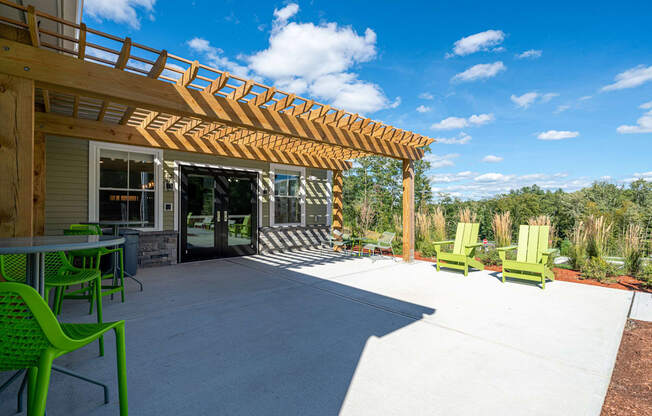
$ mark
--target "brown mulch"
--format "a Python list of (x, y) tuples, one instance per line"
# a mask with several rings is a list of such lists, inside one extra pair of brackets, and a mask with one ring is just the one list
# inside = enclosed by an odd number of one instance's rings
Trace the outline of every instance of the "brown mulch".
[(647, 322), (629, 319), (626, 324), (608, 392), (600, 416), (652, 415), (652, 322)]

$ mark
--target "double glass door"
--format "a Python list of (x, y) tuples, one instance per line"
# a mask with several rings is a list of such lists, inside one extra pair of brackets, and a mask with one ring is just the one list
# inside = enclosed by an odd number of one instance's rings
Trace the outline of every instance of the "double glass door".
[(181, 230), (180, 249), (181, 261), (187, 261), (254, 254), (257, 250), (257, 205), (257, 173), (188, 166), (181, 166), (181, 205), (179, 222)]

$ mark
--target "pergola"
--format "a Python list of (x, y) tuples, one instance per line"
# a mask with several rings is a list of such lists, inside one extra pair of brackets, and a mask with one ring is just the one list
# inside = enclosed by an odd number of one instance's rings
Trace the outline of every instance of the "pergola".
[(403, 256), (407, 262), (414, 256), (414, 161), (423, 157), (423, 150), (433, 139), (302, 97), (193, 61), (112, 35), (26, 7), (4, 0), (0, 0), (0, 7), (11, 7), (23, 20), (0, 16), (0, 102), (0, 185), (6, 196), (0, 200), (0, 237), (39, 235), (44, 232), (45, 202), (45, 134), (49, 134), (95, 140), (333, 170), (333, 228), (342, 229), (342, 171), (350, 168), (352, 159), (372, 155), (401, 159), (403, 163)]

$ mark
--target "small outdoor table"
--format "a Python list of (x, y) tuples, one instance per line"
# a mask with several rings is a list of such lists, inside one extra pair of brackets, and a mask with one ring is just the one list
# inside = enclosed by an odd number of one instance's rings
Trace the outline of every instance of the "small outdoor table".
[[(123, 244), (125, 240), (123, 237), (90, 235), (76, 235), (72, 236), (44, 236), (9, 238), (0, 238), (0, 254), (27, 254), (26, 269), (26, 283), (36, 289), (43, 298), (44, 290), (45, 253), (63, 251), (71, 251), (98, 248)], [(105, 404), (109, 402), (109, 396), (108, 387), (104, 384), (61, 367), (53, 365), (52, 370), (77, 378), (102, 387), (104, 391)], [(25, 375), (18, 393), (17, 411), (22, 412), (22, 396), (27, 380), (27, 375)], [(15, 374), (0, 387), (0, 391), (5, 389), (26, 370), (20, 370)]]
[[(118, 236), (120, 228), (126, 228), (132, 226), (143, 226), (145, 222), (141, 221), (110, 221), (105, 221), (87, 222), (83, 222), (80, 224), (97, 225), (103, 227), (108, 227), (112, 228), (114, 236)], [(140, 290), (143, 291), (143, 285), (141, 281), (137, 279), (133, 276), (126, 272), (125, 271), (125, 276), (135, 281), (140, 286)], [(114, 255), (114, 276), (116, 276), (117, 270), (118, 259), (118, 255), (116, 252)]]
[(349, 240), (352, 243), (351, 250), (352, 253), (357, 253), (354, 251), (354, 247), (358, 247), (357, 255), (360, 257), (363, 255), (363, 244), (364, 244), (373, 240), (370, 239), (365, 237), (350, 237)]

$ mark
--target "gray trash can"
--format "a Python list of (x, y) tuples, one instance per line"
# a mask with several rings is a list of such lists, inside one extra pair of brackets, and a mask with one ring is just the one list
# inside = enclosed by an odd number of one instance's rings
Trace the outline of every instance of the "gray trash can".
[(119, 234), (125, 238), (125, 243), (121, 246), (123, 247), (124, 265), (124, 269), (125, 273), (132, 276), (136, 275), (138, 266), (139, 233), (137, 230), (125, 229), (120, 229)]

